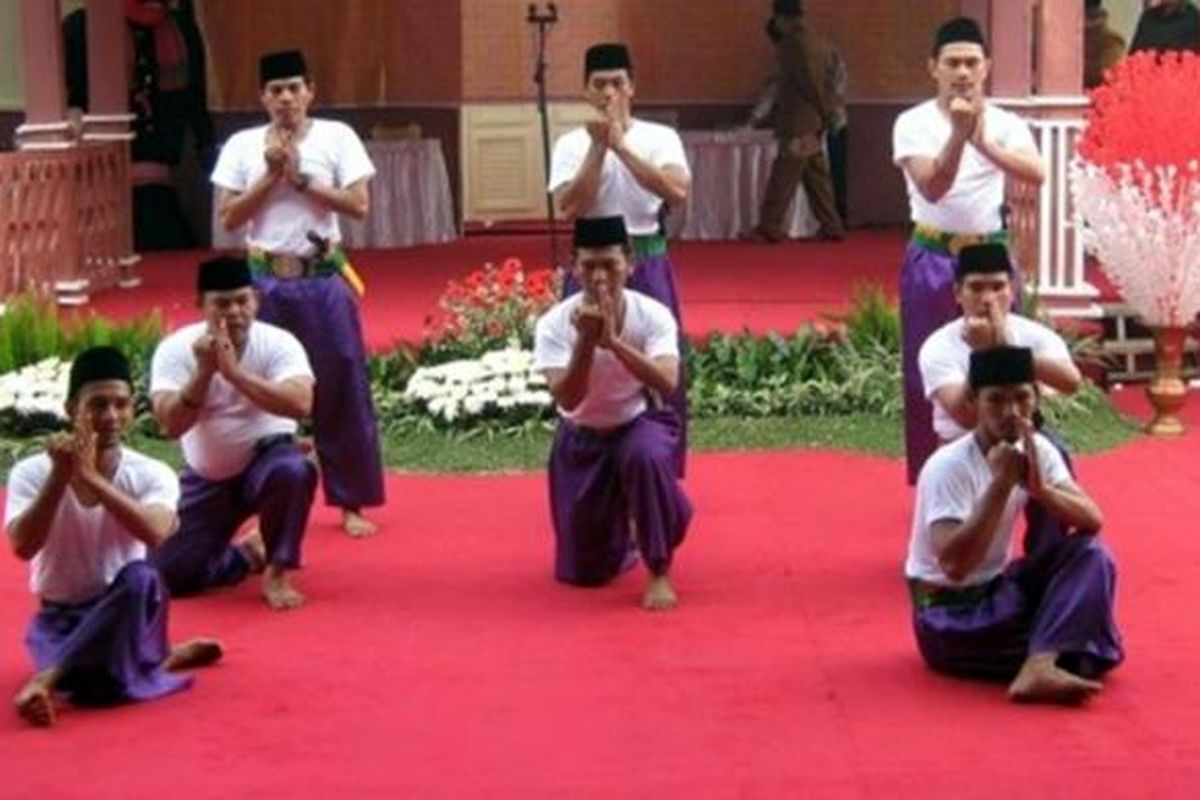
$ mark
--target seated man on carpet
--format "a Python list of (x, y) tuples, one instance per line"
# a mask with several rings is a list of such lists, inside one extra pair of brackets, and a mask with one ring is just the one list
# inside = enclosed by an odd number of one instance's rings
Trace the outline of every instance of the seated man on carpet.
[(550, 501), (556, 540), (555, 576), (559, 581), (584, 586), (602, 585), (634, 565), (639, 551), (651, 575), (641, 602), (645, 609), (662, 610), (676, 606), (678, 599), (667, 577), (673, 553), (683, 539), (693, 511), (679, 484), (673, 458), (681, 427), (673, 408), (662, 406), (680, 380), (680, 358), (676, 324), (669, 308), (654, 299), (625, 288), (633, 267), (632, 248), (622, 216), (576, 219), (574, 235), (574, 272), (582, 290), (551, 308), (537, 323), (534, 365), (545, 374), (561, 414), (550, 456)]
[[(204, 321), (181, 328), (162, 341), (153, 356), (150, 388), (155, 418), (170, 437), (180, 438), (184, 459), (179, 532), (153, 555), (172, 594), (186, 594), (239, 582), (251, 571), (264, 570), (262, 592), (267, 605), (278, 610), (301, 606), (305, 597), (291, 585), (288, 573), (301, 565), (301, 547), (316, 486), (316, 469), (296, 443), (297, 421), (311, 415), (314, 377), (303, 347), (291, 333), (256, 319), (258, 296), (246, 261), (225, 257), (200, 264), (198, 289)], [(231, 543), (241, 523), (257, 514), (262, 533)]]
[[(1033, 353), (1027, 348), (1002, 346), (971, 353), (967, 401), (973, 405), (977, 422), (972, 433), (938, 449), (920, 471), (906, 570), (914, 607), (913, 621), (918, 647), (925, 661), (935, 670), (956, 675), (1008, 681), (1012, 700), (1073, 703), (1086, 699), (1103, 687), (1098, 679), (1124, 658), (1113, 616), (1115, 564), (1095, 533), (1103, 524), (1100, 509), (1075, 482), (1058, 450), (1033, 428), (1039, 398)], [(1036, 500), (1071, 533), (1049, 539), (1023, 557), (1009, 561), (1016, 520), (1023, 506)]]
[(167, 639), (168, 599), (158, 572), (145, 561), (147, 549), (156, 547), (176, 529), (177, 478), (169, 466), (122, 446), (122, 436), (134, 417), (129, 364), (117, 349), (99, 346), (81, 353), (71, 366), (66, 410), (74, 432), (51, 435), (43, 453), (23, 459), (13, 467), (7, 486), (6, 529), (14, 553), (31, 563), (30, 589), (40, 598), (40, 605), (25, 638), (37, 672), (14, 698), (18, 714), (36, 726), (50, 726), (55, 720), (55, 693), (63, 692), (75, 703), (98, 704), (152, 699), (190, 686), (190, 679), (175, 672), (216, 662), (223, 655), (219, 642), (196, 638), (172, 648)]

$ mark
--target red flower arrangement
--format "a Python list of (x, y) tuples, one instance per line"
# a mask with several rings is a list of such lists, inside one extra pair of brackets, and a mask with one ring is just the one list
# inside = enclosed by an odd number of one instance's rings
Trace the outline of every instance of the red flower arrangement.
[(1077, 146), (1077, 156), (1072, 166), (1071, 188), (1077, 214), (1085, 224), (1081, 229), (1085, 243), (1126, 300), (1150, 326), (1169, 327), (1188, 324), (1200, 310), (1200, 138), (1200, 59), (1193, 54), (1140, 52), (1125, 59), (1106, 74), (1106, 84), (1092, 92), (1094, 106)]
[(555, 271), (551, 269), (527, 270), (518, 258), (508, 258), (498, 267), (491, 263), (471, 273), (463, 281), (450, 281), (438, 302), (438, 310), (424, 320), (426, 340), (436, 345), (454, 345), (456, 349), (477, 354), (506, 345), (515, 340), (527, 345), (531, 343), (533, 325), (537, 318), (558, 300), (559, 286)]
[[(1115, 181), (1127, 176), (1126, 171), (1138, 165), (1136, 180), (1151, 202), (1174, 212), (1192, 213), (1191, 203), (1181, 204), (1186, 194), (1187, 172), (1194, 181), (1200, 154), (1200, 58), (1190, 52), (1162, 52), (1141, 51), (1125, 58), (1107, 72), (1105, 83), (1091, 93), (1092, 107), (1088, 115), (1087, 125), (1077, 144), (1077, 152), (1085, 161), (1102, 169)], [(1163, 179), (1168, 173), (1175, 177), (1183, 173), (1184, 180), (1174, 180), (1168, 192)]]

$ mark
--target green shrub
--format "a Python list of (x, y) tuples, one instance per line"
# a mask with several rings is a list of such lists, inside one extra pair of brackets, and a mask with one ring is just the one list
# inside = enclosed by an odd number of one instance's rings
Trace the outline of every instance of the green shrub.
[(56, 309), (53, 303), (30, 294), (12, 296), (6, 300), (4, 313), (0, 315), (0, 374), (7, 373), (53, 356), (61, 355), (62, 333)]
[(900, 328), (897, 309), (880, 289), (871, 287), (856, 288), (852, 309), (837, 321), (841, 327), (830, 330), (821, 325), (807, 324), (788, 337), (769, 332), (765, 336), (714, 334), (688, 352), (689, 402), (696, 417), (803, 415), (828, 416), (866, 412), (898, 417), (901, 409)]
[(844, 325), (847, 338), (859, 349), (870, 349), (874, 344), (889, 352), (900, 350), (900, 336), (901, 328), (898, 308), (880, 287), (867, 284), (859, 284), (853, 289), (851, 310), (844, 316), (833, 318)]

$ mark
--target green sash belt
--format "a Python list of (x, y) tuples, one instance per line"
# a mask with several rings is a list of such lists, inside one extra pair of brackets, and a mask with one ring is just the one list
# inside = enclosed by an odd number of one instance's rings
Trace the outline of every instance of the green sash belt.
[(975, 606), (991, 595), (996, 587), (998, 578), (979, 585), (958, 588), (935, 586), (923, 581), (912, 579), (908, 580), (909, 591), (915, 608), (922, 610), (936, 606)]
[(1003, 230), (982, 234), (961, 234), (940, 230), (922, 225), (916, 225), (912, 232), (911, 241), (924, 248), (943, 255), (956, 256), (963, 247), (981, 244), (1008, 244), (1008, 232)]
[(641, 235), (631, 237), (634, 256), (638, 260), (651, 257), (665, 256), (667, 252), (667, 240), (665, 236), (657, 234)]

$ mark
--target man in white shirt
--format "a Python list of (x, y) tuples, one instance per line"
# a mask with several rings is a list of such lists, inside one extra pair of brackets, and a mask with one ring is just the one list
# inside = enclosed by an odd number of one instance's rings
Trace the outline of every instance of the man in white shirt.
[(340, 122), (308, 117), (315, 87), (299, 50), (264, 55), (260, 63), (261, 100), (271, 122), (236, 133), (223, 147), (211, 179), (221, 190), (220, 217), (227, 231), (245, 226), (246, 243), (261, 293), (260, 319), (287, 329), (302, 341), (318, 378), (313, 413), (314, 437), (327, 504), (343, 509), (343, 529), (353, 537), (374, 534), (377, 526), (363, 515), (363, 508), (383, 505), (385, 498), (382, 458), (355, 290), (362, 294), (362, 284), (340, 248), (339, 214), (364, 219), (369, 206), (368, 181), (376, 173), (365, 149), (352, 128)]
[(168, 598), (159, 573), (145, 561), (147, 550), (158, 546), (176, 530), (177, 478), (168, 466), (122, 446), (122, 436), (133, 420), (134, 404), (128, 362), (116, 348), (98, 347), (83, 351), (71, 365), (66, 409), (73, 432), (52, 435), (43, 453), (23, 459), (11, 471), (7, 487), (5, 523), (10, 544), (18, 557), (31, 563), (30, 587), (41, 604), (28, 629), (26, 642), (37, 672), (15, 696), (16, 711), (33, 725), (47, 726), (56, 722), (55, 695), (63, 692), (76, 704), (97, 704), (152, 699), (190, 686), (190, 679), (174, 672), (217, 662), (223, 654), (219, 642), (197, 638), (172, 648), (167, 640)]
[(1033, 320), (1009, 312), (1014, 300), (1014, 269), (1004, 244), (969, 245), (962, 249), (956, 263), (954, 293), (963, 315), (939, 328), (926, 339), (919, 352), (918, 361), (925, 396), (933, 405), (931, 422), (937, 441), (944, 443), (955, 440), (976, 427), (976, 408), (969, 400), (968, 371), (971, 352), (1002, 345), (1029, 347), (1033, 354), (1037, 383), (1069, 395), (1079, 390), (1083, 379), (1064, 340), (1052, 329)]
[[(297, 421), (312, 413), (314, 379), (302, 344), (287, 331), (256, 319), (258, 296), (246, 261), (225, 257), (200, 264), (198, 288), (204, 321), (183, 327), (160, 342), (152, 360), (150, 393), (155, 417), (168, 436), (180, 439), (186, 466), (182, 478), (179, 531), (152, 555), (173, 594), (185, 594), (239, 582), (250, 572), (264, 567), (262, 594), (269, 607), (279, 610), (300, 606), (305, 597), (291, 585), (288, 573), (301, 565), (301, 548), (317, 480), (316, 469), (296, 444)], [(239, 526), (252, 515), (257, 515), (262, 539), (230, 544)]]
[[(1102, 688), (1098, 679), (1123, 659), (1121, 640), (1112, 616), (1116, 576), (1114, 563), (1095, 533), (1104, 522), (1099, 508), (1076, 483), (1057, 449), (1033, 428), (1038, 399), (1033, 353), (1027, 348), (999, 346), (970, 354), (968, 401), (974, 406), (977, 422), (972, 433), (935, 451), (921, 471), (905, 571), (913, 598), (915, 635), (921, 655), (932, 668), (949, 674), (1010, 681), (1009, 696), (1016, 701), (1080, 702)], [(1010, 559), (1017, 517), (1025, 504), (1037, 501), (1072, 534), (1057, 537), (1021, 558)]]
[(555, 577), (562, 582), (585, 586), (602, 585), (634, 565), (639, 551), (651, 575), (641, 600), (644, 608), (658, 611), (675, 606), (679, 600), (667, 577), (674, 551), (682, 542), (693, 511), (679, 484), (673, 459), (680, 426), (672, 408), (657, 409), (651, 401), (671, 394), (680, 379), (676, 323), (665, 305), (625, 287), (632, 267), (629, 238), (621, 217), (577, 218), (574, 237), (575, 275), (583, 290), (551, 308), (537, 321), (534, 365), (545, 374), (561, 414), (549, 464), (551, 510), (556, 539)]
[[(995, 243), (964, 246), (956, 263), (955, 296), (964, 314), (930, 334), (920, 351), (918, 361), (925, 395), (933, 404), (931, 441), (944, 444), (969, 433), (976, 425), (976, 409), (969, 399), (968, 372), (971, 352), (1002, 345), (1029, 347), (1033, 355), (1035, 376), (1040, 386), (1068, 394), (1078, 391), (1084, 381), (1063, 338), (1047, 326), (1010, 312), (1014, 299), (1014, 269), (1004, 245)], [(1034, 500), (1026, 506), (1027, 531), (1024, 543), (1027, 553), (1039, 548), (1042, 542), (1062, 534), (1061, 525)], [(1047, 429), (1042, 428), (1039, 417), (1037, 428), (1058, 450), (1070, 470), (1072, 461), (1064, 444)], [(919, 458), (923, 465), (930, 451)]]
[[(618, 215), (624, 218), (637, 262), (628, 287), (665, 304), (671, 311), (681, 332), (679, 346), (683, 353), (681, 305), (659, 218), (664, 205), (681, 207), (687, 199), (691, 178), (682, 142), (676, 131), (667, 126), (633, 118), (631, 107), (634, 91), (633, 68), (628, 48), (616, 42), (591, 46), (585, 54), (584, 97), (597, 110), (597, 119), (562, 136), (554, 146), (548, 190), (553, 193), (557, 208), (569, 219)], [(682, 426), (676, 455), (678, 473), (683, 474), (686, 454), (687, 406), (684, 380), (680, 380), (667, 401), (677, 411)], [(564, 297), (580, 290), (571, 273), (564, 282)]]
[(1002, 213), (1007, 179), (1041, 183), (1045, 172), (1030, 129), (1019, 117), (992, 104), (983, 93), (990, 66), (983, 34), (974, 20), (958, 17), (942, 25), (936, 34), (929, 70), (938, 87), (936, 97), (900, 114), (893, 130), (893, 160), (904, 171), (914, 228), (902, 268), (900, 293), (908, 480), (914, 482), (922, 462), (936, 444), (927, 422), (932, 409), (923, 395), (917, 360), (918, 352), (928, 335), (957, 315), (953, 289), (955, 257), (966, 244), (1004, 242), (1007, 237)]

